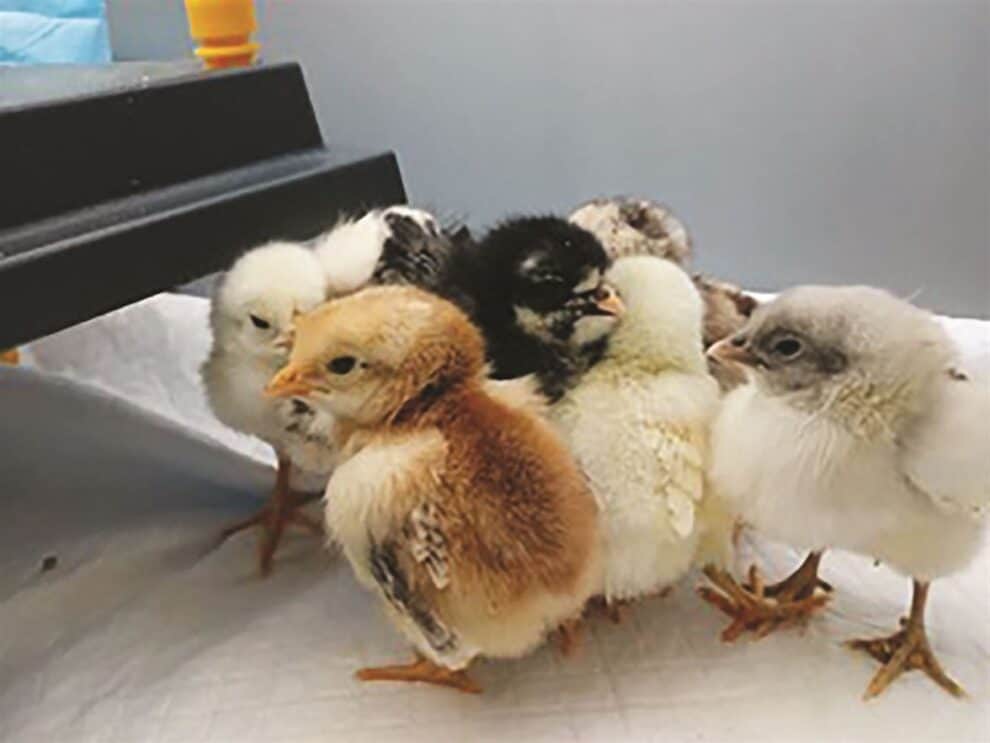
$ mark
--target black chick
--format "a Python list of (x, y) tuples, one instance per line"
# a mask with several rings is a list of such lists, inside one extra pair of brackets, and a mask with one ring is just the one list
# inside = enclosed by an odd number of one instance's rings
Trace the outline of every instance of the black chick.
[(552, 401), (558, 399), (579, 376), (600, 358), (622, 307), (616, 294), (602, 279), (610, 262), (600, 241), (586, 230), (556, 216), (526, 216), (507, 219), (487, 233), (479, 242), (463, 241), (453, 255), (450, 278), (463, 307), (468, 311), (485, 336), (492, 376), (499, 380), (535, 374), (542, 392)]

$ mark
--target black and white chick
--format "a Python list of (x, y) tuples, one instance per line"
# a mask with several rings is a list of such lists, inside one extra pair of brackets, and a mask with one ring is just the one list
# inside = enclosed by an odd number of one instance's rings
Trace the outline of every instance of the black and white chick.
[(465, 227), (444, 227), (430, 212), (401, 205), (370, 211), (359, 219), (344, 221), (316, 242), (315, 253), (326, 271), (329, 296), (340, 296), (374, 284), (412, 285), (432, 292), (457, 304), (482, 330), (493, 378), (504, 380), (534, 374), (543, 395), (555, 400), (601, 356), (608, 336), (621, 310), (621, 302), (602, 277), (610, 262), (602, 244), (589, 232), (560, 218), (551, 216), (510, 218), (494, 228), (476, 242)]
[(239, 258), (223, 276), (212, 299), (210, 317), (212, 348), (200, 371), (207, 399), (218, 420), (235, 430), (262, 439), (274, 448), (278, 463), (275, 487), (268, 501), (258, 513), (223, 530), (221, 539), (256, 525), (264, 528), (260, 549), (260, 571), (265, 576), (271, 571), (274, 554), (285, 526), (290, 522), (322, 536), (322, 525), (296, 509), (307, 500), (303, 493), (322, 491), (335, 463), (332, 449), (323, 444), (333, 431), (333, 420), (299, 400), (273, 400), (262, 395), (266, 383), (287, 361), (290, 342), (289, 334), (295, 314), (311, 311), (325, 300), (325, 282), (321, 267), (311, 250), (294, 243), (276, 242), (251, 250)]
[(450, 277), (457, 292), (470, 298), (471, 307), (465, 307), (484, 334), (493, 379), (506, 379), (534, 375), (543, 394), (554, 402), (601, 357), (623, 307), (616, 291), (605, 282), (604, 274), (611, 262), (598, 239), (588, 231), (557, 216), (522, 216), (507, 219), (488, 232), (478, 243), (465, 241), (455, 253)]

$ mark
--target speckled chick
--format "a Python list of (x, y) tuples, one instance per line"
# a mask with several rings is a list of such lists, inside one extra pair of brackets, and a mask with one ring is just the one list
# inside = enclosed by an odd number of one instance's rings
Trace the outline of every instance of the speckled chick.
[(479, 692), (464, 671), (475, 657), (516, 658), (532, 650), (558, 625), (579, 615), (600, 580), (600, 539), (595, 502), (582, 474), (551, 426), (532, 412), (532, 401), (517, 388), (502, 386), (495, 395), (486, 381), (482, 335), (453, 304), (413, 287), (374, 287), (332, 302), (298, 320), (290, 363), (268, 385), (270, 395), (301, 395), (353, 427), (348, 460), (337, 469), (327, 488), (327, 525), (332, 538), (341, 545), (359, 580), (382, 599), (390, 619), (421, 656), (411, 665), (361, 670), (359, 679), (423, 681)]
[(602, 243), (611, 260), (634, 255), (650, 255), (667, 259), (684, 267), (690, 262), (692, 250), (691, 242), (687, 229), (666, 205), (656, 201), (624, 197), (596, 198), (579, 206), (569, 216), (570, 221), (594, 234)]
[(732, 520), (706, 485), (709, 427), (720, 401), (717, 382), (708, 374), (701, 339), (702, 302), (688, 275), (671, 262), (650, 255), (619, 259), (606, 275), (627, 308), (611, 336), (604, 356), (551, 410), (550, 415), (588, 477), (602, 512), (605, 560), (604, 583), (600, 592), (609, 603), (632, 600), (660, 592), (680, 579), (697, 561), (724, 560), (730, 548)]

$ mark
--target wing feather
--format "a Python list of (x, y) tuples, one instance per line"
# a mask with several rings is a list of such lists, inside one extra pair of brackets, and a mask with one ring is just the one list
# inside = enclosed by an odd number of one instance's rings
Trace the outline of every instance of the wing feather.
[(927, 496), (941, 509), (950, 513), (968, 514), (980, 519), (990, 514), (990, 380), (976, 380), (953, 369), (940, 385), (937, 397), (930, 413), (921, 419), (899, 442), (901, 469), (908, 481)]
[(704, 495), (705, 461), (705, 437), (703, 431), (693, 427), (651, 422), (643, 427), (643, 434), (655, 454), (655, 461), (658, 469), (657, 490), (665, 499), (672, 527), (679, 536), (686, 537), (694, 531), (697, 508)]

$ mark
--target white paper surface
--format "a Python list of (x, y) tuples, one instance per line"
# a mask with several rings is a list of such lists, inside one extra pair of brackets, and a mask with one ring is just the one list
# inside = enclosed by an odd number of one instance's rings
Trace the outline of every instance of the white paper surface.
[[(213, 539), (219, 526), (254, 509), (268, 486), (270, 454), (260, 444), (222, 429), (206, 408), (195, 371), (207, 348), (205, 300), (164, 294), (37, 343), (25, 353), (32, 368), (0, 369), (0, 475), (0, 739), (12, 741), (184, 741), (522, 740), (881, 741), (990, 741), (990, 550), (965, 573), (934, 584), (928, 613), (930, 634), (943, 665), (969, 690), (969, 699), (956, 702), (916, 672), (900, 678), (881, 699), (865, 704), (859, 699), (876, 666), (872, 660), (842, 648), (843, 639), (891, 633), (908, 605), (910, 582), (867, 560), (837, 552), (826, 555), (822, 573), (837, 589), (831, 607), (803, 633), (785, 631), (758, 642), (719, 643), (723, 617), (696, 598), (689, 579), (669, 597), (641, 604), (622, 627), (594, 620), (581, 657), (563, 661), (549, 647), (519, 662), (481, 662), (473, 673), (487, 691), (476, 698), (441, 689), (395, 684), (358, 684), (351, 675), (360, 665), (407, 660), (409, 652), (340, 559), (303, 535), (288, 538), (267, 581), (255, 577), (255, 535), (247, 532), (217, 547)], [(990, 371), (990, 324), (947, 320), (974, 366)], [(782, 576), (800, 559), (786, 550), (749, 539), (741, 566), (756, 558), (771, 578)], [(58, 567), (43, 573), (38, 566), (46, 555), (58, 555)]]

